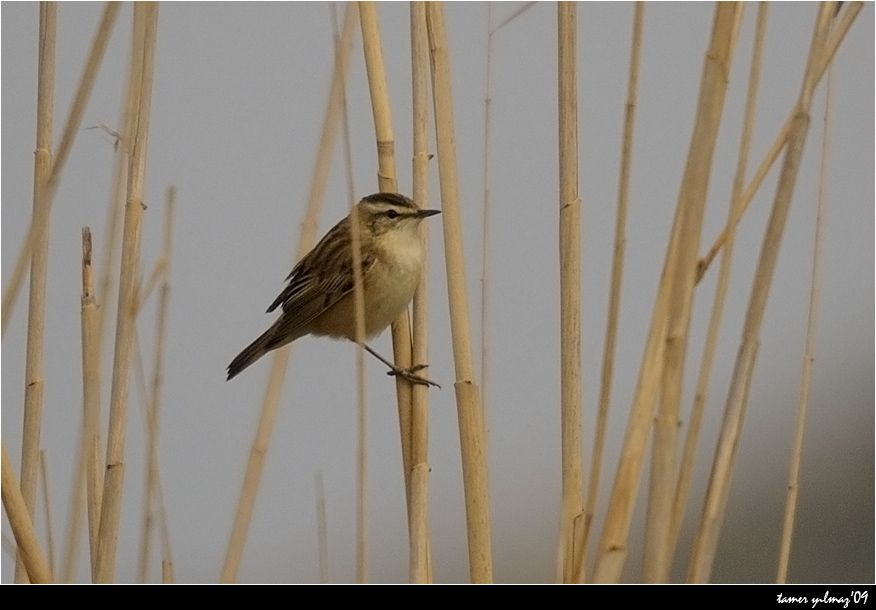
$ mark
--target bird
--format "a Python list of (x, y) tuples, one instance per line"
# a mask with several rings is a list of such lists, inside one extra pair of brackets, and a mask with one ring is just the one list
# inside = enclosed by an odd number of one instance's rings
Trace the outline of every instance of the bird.
[[(421, 276), (425, 253), (418, 229), (421, 221), (440, 212), (434, 209), (421, 209), (409, 198), (399, 193), (379, 192), (363, 197), (294, 267), (286, 278), (287, 285), (267, 309), (268, 314), (281, 307), (281, 315), (269, 328), (236, 356), (227, 367), (227, 381), (232, 379), (267, 353), (306, 335), (342, 338), (357, 342), (351, 222), (358, 222), (361, 258), (361, 270), (364, 300), (364, 337), (371, 338), (383, 331), (408, 307)], [(364, 348), (391, 369), (387, 374), (397, 376), (416, 384), (441, 387), (415, 373), (427, 367), (423, 363), (406, 369), (398, 368), (364, 343)]]

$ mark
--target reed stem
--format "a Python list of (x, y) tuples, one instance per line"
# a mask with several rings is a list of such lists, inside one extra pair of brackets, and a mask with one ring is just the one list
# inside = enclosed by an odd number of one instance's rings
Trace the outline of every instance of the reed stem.
[(87, 511), (89, 530), (89, 545), (92, 571), (96, 566), (96, 562), (103, 484), (101, 457), (103, 446), (100, 430), (100, 357), (99, 320), (100, 315), (94, 293), (94, 277), (92, 265), (92, 243), (90, 230), (86, 226), (83, 230), (82, 312), (83, 395), (85, 440), (84, 449), (85, 455)]
[(683, 450), (676, 488), (668, 543), (670, 556), (675, 552), (685, 510), (688, 504), (690, 487), (696, 458), (699, 436), (709, 388), (710, 377), (729, 283), (737, 222), (742, 210), (741, 204), (751, 138), (753, 131), (762, 60), (763, 44), (766, 32), (768, 4), (762, 1), (758, 6), (758, 16), (751, 62), (741, 141), (726, 224), (727, 230), (727, 240), (722, 255), (717, 288), (714, 296), (705, 345), (698, 375), (696, 389)]
[[(353, 287), (355, 314), (356, 358), (357, 406), (357, 476), (356, 495), (357, 499), (356, 524), (356, 583), (366, 583), (368, 579), (367, 474), (367, 411), (365, 381), (366, 377), (364, 356), (365, 333), (364, 286), (362, 277), (361, 230), (359, 222), (350, 222), (350, 228), (354, 278)], [(343, 150), (347, 183), (348, 197), (351, 207), (351, 214), (355, 215), (356, 193), (353, 176), (352, 148), (350, 138), (347, 98), (344, 83), (342, 83), (342, 114)], [(333, 11), (336, 51), (336, 61), (340, 61), (338, 29), (334, 9)]]
[(694, 545), (687, 577), (689, 582), (706, 582), (710, 577), (722, 525), (747, 402), (747, 396), (759, 341), (759, 334), (781, 244), (781, 240), (801, 160), (810, 121), (809, 110), (814, 89), (818, 81), (817, 68), (823, 53), (834, 8), (832, 3), (822, 3), (817, 19), (802, 86), (796, 109), (772, 210), (765, 233), (752, 288), (741, 340), (726, 402), (719, 440), (717, 445), (701, 519)]
[(615, 228), (614, 248), (605, 343), (603, 350), (599, 400), (585, 508), (586, 527), (584, 545), (589, 539), (598, 498), (613, 378), (626, 241), (626, 223), (628, 212), (633, 143), (641, 49), (643, 22), (645, 3), (637, 2), (634, 6), (629, 75), (628, 79), (618, 192), (617, 214)]
[[(157, 513), (162, 521), (166, 521), (163, 503), (159, 503), (159, 488), (158, 437), (160, 418), (161, 396), (164, 378), (164, 359), (170, 291), (170, 282), (173, 236), (173, 223), (176, 204), (176, 187), (170, 187), (166, 191), (163, 236), (161, 258), (156, 265), (160, 278), (159, 299), (155, 330), (155, 350), (153, 360), (152, 380), (146, 413), (146, 457), (143, 502), (143, 523), (141, 531), (140, 554), (138, 570), (140, 582), (147, 582), (152, 527), (155, 521), (154, 516), (158, 507)], [(170, 561), (169, 557), (162, 558)]]
[(478, 387), (474, 380), (460, 213), (454, 131), (453, 102), (450, 84), (450, 71), (443, 3), (433, 2), (427, 4), (427, 22), (430, 48), (433, 98), (440, 183), (450, 317), (456, 381), (454, 385), (456, 391), (466, 508), (470, 576), (473, 583), (491, 582), (493, 578), (488, 470), (485, 446), (485, 425)]
[(130, 355), (135, 333), (136, 286), (140, 267), (140, 238), (144, 199), (146, 160), (154, 67), (154, 57), (158, 10), (157, 3), (144, 2), (134, 5), (132, 84), (131, 96), (136, 102), (136, 111), (130, 141), (130, 153), (119, 287), (118, 308), (109, 415), (109, 426), (96, 567), (96, 582), (106, 583), (113, 582), (123, 491)]
[[(107, 2), (92, 43), (87, 60), (74, 97), (54, 160), (50, 160), (50, 173), (46, 176), (45, 188), (41, 195), (41, 206), (48, 217), (61, 175), (76, 135), (79, 131), (82, 117), (89, 98), (121, 4), (117, 2)], [(13, 311), (27, 264), (31, 259), (32, 249), (35, 243), (37, 233), (40, 229), (35, 215), (17, 256), (14, 268), (7, 286), (4, 290), (2, 301), (2, 321), (0, 325), (4, 335)], [(40, 51), (54, 53), (54, 41), (48, 46), (40, 43)]]
[[(33, 188), (32, 237), (27, 240), (31, 244), (29, 299), (25, 364), (23, 425), (21, 455), (21, 493), (31, 519), (35, 513), (44, 389), (43, 357), (49, 236), (49, 208), (45, 205), (52, 164), (52, 136), (54, 105), (54, 87), (57, 5), (53, 2), (41, 2), (39, 13), (39, 43), (36, 144), (34, 156), (34, 181)], [(25, 566), (18, 561), (15, 572), (15, 582), (26, 582)], [(12, 307), (4, 305), (4, 313)]]
[(46, 531), (46, 542), (48, 553), (48, 560), (50, 571), (54, 574), (56, 565), (54, 547), (53, 522), (51, 508), (52, 504), (51, 500), (50, 485), (48, 475), (48, 469), (45, 450), (40, 450), (40, 477), (42, 485), (44, 516)]
[[(744, 192), (743, 200), (741, 204), (742, 212), (738, 218), (741, 219), (766, 176), (787, 142), (795, 116), (795, 109), (792, 108), (769, 149)], [(815, 71), (815, 80), (817, 85), (834, 56), (838, 48), (862, 7), (863, 2), (850, 2), (842, 15), (837, 18), (828, 40), (825, 44), (825, 50)], [(716, 239), (709, 251), (700, 261), (698, 265), (697, 282), (701, 280), (713, 260), (726, 241), (728, 230), (726, 226)]]
[[(432, 581), (430, 532), (428, 504), (429, 494), (428, 432), (429, 416), (428, 387), (416, 384), (412, 389), (411, 422), (411, 465), (409, 510), (410, 532), (409, 570), (411, 583), (428, 583)], [(424, 2), (411, 2), (410, 7), (412, 66), (413, 153), (412, 161), (413, 199), (421, 209), (428, 208), (428, 100), (429, 92), (428, 37), (426, 21), (426, 6)], [(413, 302), (413, 331), (412, 362), (428, 363), (428, 233), (426, 224), (420, 227), (424, 251), (424, 266)]]
[[(359, 2), (359, 7), (365, 62), (375, 130), (378, 166), (377, 175), (379, 190), (383, 192), (398, 192), (394, 151), (395, 141), (387, 80), (383, 58), (381, 38), (375, 2)], [(411, 383), (396, 375), (396, 387), (406, 498), (410, 499), (410, 480), (412, 464), (411, 428), (412, 392)], [(411, 368), (412, 348), (409, 315), (407, 309), (391, 325), (393, 357), (396, 366), (402, 369)], [(410, 509), (408, 505), (408, 516), (410, 525)]]
[(0, 488), (2, 492), (2, 502), (11, 529), (17, 545), (18, 557), (24, 567), (25, 574), (31, 583), (48, 583), (53, 581), (50, 566), (41, 549), (34, 530), (33, 523), (27, 508), (4, 442), (2, 448), (2, 482)]
[[(254, 439), (252, 443), (220, 576), (220, 582), (229, 583), (236, 579), (248, 533), (262, 472), (278, 410), (280, 396), (290, 353), (290, 345), (275, 350)], [(342, 100), (342, 89), (355, 30), (355, 5), (351, 4), (346, 8), (341, 39), (341, 56), (340, 69), (336, 66), (331, 82), (305, 215), (302, 221), (298, 247), (293, 262), (301, 259), (313, 246), (316, 240), (317, 219), (322, 206), (338, 129), (341, 122)]]
[(557, 6), (558, 35), (559, 228), (560, 304), (561, 420), (562, 487), (559, 556), (563, 564), (557, 569), (563, 583), (581, 581), (574, 565), (583, 563), (583, 549), (575, 549), (575, 521), (583, 510), (582, 481), (581, 369), (581, 260), (580, 229), (582, 204), (578, 190), (577, 61), (577, 5), (572, 2), (559, 2)]
[(813, 368), (815, 361), (815, 342), (819, 317), (822, 277), (822, 248), (825, 210), (828, 197), (826, 191), (828, 172), (829, 150), (833, 132), (832, 109), (833, 87), (833, 70), (829, 68), (828, 75), (820, 156), (819, 180), (816, 214), (809, 301), (805, 343), (801, 374), (800, 389), (788, 477), (787, 494), (776, 579), (777, 584), (787, 582), (791, 548), (800, 483), (800, 474)]
[[(675, 376), (680, 372), (689, 317), (696, 248), (690, 254), (685, 247), (698, 240), (702, 221), (702, 212), (715, 139), (722, 109), (729, 58), (735, 36), (739, 6), (730, 2), (716, 6), (710, 46), (704, 62), (696, 119), (673, 225), (632, 406), (596, 560), (594, 580), (598, 582), (615, 582), (619, 579), (626, 557), (627, 541), (640, 480), (648, 436), (655, 416), (654, 404), (657, 396), (662, 394), (662, 401), (665, 405), (660, 425), (663, 429), (656, 474), (652, 474), (652, 490), (656, 480), (662, 480), (670, 474), (674, 477), (673, 432), (667, 428), (673, 420)], [(665, 498), (648, 503), (661, 511), (648, 516), (652, 550), (659, 559), (663, 552), (659, 531), (654, 529), (668, 507)], [(663, 375), (665, 364), (671, 364), (670, 376)], [(666, 383), (673, 383), (672, 393), (666, 392)], [(675, 312), (670, 309), (673, 303), (683, 310)]]
[(327, 584), (329, 580), (328, 549), (328, 539), (325, 488), (322, 473), (319, 469), (315, 475), (315, 486), (317, 530), (318, 570), (321, 584)]
[(677, 473), (677, 460), (679, 417), (685, 359), (694, 294), (697, 259), (713, 155), (718, 134), (742, 9), (741, 4), (726, 3), (717, 5), (711, 43), (704, 64), (696, 120), (678, 200), (679, 238), (675, 248), (668, 253), (669, 306), (664, 339), (666, 343), (662, 373), (660, 403), (655, 423), (644, 560), (644, 579), (648, 582), (666, 582), (672, 562), (669, 547), (669, 534)]

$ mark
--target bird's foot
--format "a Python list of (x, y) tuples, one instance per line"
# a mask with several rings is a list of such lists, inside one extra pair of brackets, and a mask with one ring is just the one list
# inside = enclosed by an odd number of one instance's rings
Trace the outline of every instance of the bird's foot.
[(426, 364), (418, 364), (404, 369), (393, 366), (390, 371), (387, 372), (387, 375), (399, 377), (404, 379), (413, 384), (436, 387), (440, 389), (440, 385), (415, 373), (428, 367)]

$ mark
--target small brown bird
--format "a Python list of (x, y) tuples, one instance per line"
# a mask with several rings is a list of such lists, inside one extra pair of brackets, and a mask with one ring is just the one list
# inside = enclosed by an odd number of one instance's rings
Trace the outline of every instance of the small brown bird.
[[(268, 314), (280, 306), (283, 313), (270, 328), (242, 351), (228, 366), (228, 381), (265, 354), (308, 334), (356, 340), (353, 257), (350, 222), (354, 219), (358, 220), (364, 298), (365, 336), (370, 338), (381, 332), (406, 309), (412, 298), (422, 273), (424, 252), (418, 229), (419, 223), (425, 218), (440, 213), (440, 210), (421, 210), (407, 197), (394, 193), (376, 193), (363, 198), (348, 215), (334, 226), (307, 255), (300, 260), (287, 277), (288, 285), (267, 309)], [(425, 364), (401, 370), (364, 344), (364, 348), (391, 368), (389, 373), (422, 385), (438, 385), (416, 374)]]

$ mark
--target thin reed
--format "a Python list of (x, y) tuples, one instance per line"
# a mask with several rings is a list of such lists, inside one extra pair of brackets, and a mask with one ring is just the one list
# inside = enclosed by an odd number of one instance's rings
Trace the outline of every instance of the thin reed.
[[(156, 277), (160, 276), (160, 288), (155, 329), (155, 344), (152, 368), (152, 376), (146, 412), (146, 454), (143, 499), (143, 524), (141, 530), (140, 553), (138, 565), (138, 580), (145, 583), (148, 578), (152, 533), (157, 521), (166, 522), (166, 514), (159, 494), (159, 455), (158, 438), (160, 422), (160, 411), (164, 381), (164, 364), (166, 348), (167, 326), (170, 300), (170, 279), (176, 194), (176, 187), (169, 187), (165, 196), (164, 222), (161, 255), (156, 265)], [(163, 559), (169, 561), (169, 544), (165, 544)]]
[(445, 249), (445, 258), (453, 353), (456, 380), (454, 384), (456, 394), (462, 458), (469, 556), (470, 581), (477, 583), (492, 582), (493, 575), (489, 484), (485, 443), (485, 426), (479, 391), (474, 378), (460, 215), (450, 71), (443, 4), (436, 2), (427, 4), (427, 21), (430, 50), (433, 98)]
[[(377, 14), (377, 7), (375, 2), (358, 2), (365, 63), (376, 140), (378, 189), (382, 192), (398, 192), (395, 157), (395, 141), (387, 78), (382, 52), (382, 45)], [(410, 382), (396, 376), (396, 390), (406, 496), (409, 502), (410, 496), (412, 460), (411, 432), (412, 388)], [(412, 347), (409, 314), (406, 309), (391, 325), (393, 357), (396, 366), (404, 370), (411, 367)], [(408, 521), (410, 526), (410, 508)]]
[(118, 310), (112, 380), (109, 408), (109, 426), (97, 556), (95, 570), (97, 582), (109, 583), (114, 580), (116, 554), (124, 478), (128, 388), (131, 349), (134, 336), (134, 311), (136, 303), (136, 288), (139, 272), (141, 222), (144, 209), (144, 190), (149, 121), (150, 117), (158, 7), (155, 3), (144, 2), (134, 6), (133, 60), (130, 96), (137, 101), (132, 131), (128, 136), (130, 143), (130, 153), (119, 287)]
[(687, 576), (689, 582), (704, 582), (710, 577), (724, 515), (738, 447), (738, 440), (746, 409), (748, 389), (759, 343), (760, 330), (796, 180), (810, 121), (809, 110), (815, 87), (818, 81), (818, 67), (826, 46), (828, 31), (834, 8), (831, 3), (823, 3), (820, 8), (802, 84), (772, 210), (763, 240), (743, 329), (741, 342), (733, 372), (726, 402), (720, 436), (713, 463), (706, 498)]
[[(52, 166), (52, 128), (53, 124), (55, 51), (57, 7), (55, 3), (43, 1), (40, 5), (36, 146), (34, 156), (34, 184), (33, 188), (32, 237), (27, 238), (27, 243), (32, 243), (30, 258), (30, 277), (24, 388), (24, 409), (21, 456), (21, 494), (32, 520), (35, 513), (44, 386), (43, 357), (49, 236), (49, 210), (46, 204), (49, 178)], [(16, 582), (26, 582), (25, 566), (19, 561), (16, 566)], [(4, 305), (4, 313), (12, 307)]]
[(655, 421), (645, 547), (644, 579), (648, 582), (664, 582), (668, 579), (671, 562), (669, 535), (676, 477), (679, 419), (684, 368), (694, 295), (696, 267), (712, 162), (722, 115), (728, 82), (726, 76), (730, 72), (742, 10), (741, 4), (725, 3), (716, 8), (711, 41), (704, 64), (696, 117), (685, 170), (679, 190), (677, 223), (678, 239), (667, 255), (667, 272), (669, 308), (664, 331), (665, 350), (663, 357), (660, 402)]
[(808, 311), (804, 352), (802, 360), (800, 388), (789, 469), (786, 502), (776, 579), (777, 583), (787, 583), (791, 546), (800, 484), (799, 482), (815, 355), (815, 343), (821, 298), (824, 220), (828, 197), (826, 193), (832, 126), (833, 70), (829, 69), (828, 76), (821, 145), (816, 216)]
[(633, 143), (640, 63), (644, 12), (645, 2), (636, 2), (634, 8), (630, 60), (624, 118), (624, 125), (619, 177), (617, 211), (615, 226), (614, 247), (605, 342), (603, 348), (598, 407), (585, 505), (584, 546), (588, 542), (598, 499), (614, 371), (620, 303), (626, 243), (626, 223), (628, 215)]
[(4, 442), (2, 448), (2, 483), (0, 487), (4, 509), (17, 546), (18, 556), (25, 574), (31, 583), (48, 583), (53, 581), (50, 566), (38, 542), (35, 531), (9, 456)]
[[(416, 384), (412, 389), (411, 418), (411, 465), (409, 511), (409, 578), (412, 583), (432, 583), (431, 550), (429, 515), (429, 465), (428, 448), (429, 394), (427, 386)], [(426, 6), (424, 2), (411, 2), (410, 9), (411, 37), (413, 144), (412, 167), (412, 198), (421, 209), (428, 209), (428, 104), (429, 90), (428, 37), (426, 19)], [(428, 362), (428, 234), (426, 225), (420, 228), (424, 249), (424, 267), (413, 301), (413, 330), (412, 361), (422, 365)]]
[(40, 450), (39, 458), (40, 476), (43, 504), (43, 514), (46, 531), (47, 558), (50, 570), (54, 574), (56, 565), (55, 556), (55, 546), (54, 541), (52, 512), (51, 508), (52, 504), (46, 455), (46, 450)]
[[(741, 219), (770, 170), (784, 148), (792, 129), (796, 109), (792, 108), (769, 149), (744, 192), (742, 210), (737, 222)], [(835, 24), (825, 45), (825, 49), (814, 72), (815, 85), (817, 85), (832, 60), (838, 48), (851, 26), (855, 18), (863, 6), (863, 2), (852, 2), (837, 19)], [(723, 246), (727, 238), (727, 228), (725, 227), (716, 239), (709, 251), (699, 262), (698, 268), (697, 283), (701, 280), (717, 253)]]
[[(41, 162), (48, 161), (50, 166), (39, 171), (48, 172), (41, 176), (45, 187), (40, 195), (40, 217), (34, 216), (16, 260), (15, 266), (3, 295), (2, 312), (2, 331), (4, 335), (11, 316), (27, 263), (31, 257), (31, 251), (39, 238), (39, 232), (43, 231), (43, 213), (47, 218), (52, 205), (54, 194), (77, 133), (99, 69), (120, 5), (116, 2), (107, 2), (100, 21), (69, 112), (55, 158), (51, 160), (51, 154)], [(46, 65), (41, 58), (38, 70), (38, 129), (48, 127), (48, 133), (42, 134), (48, 145), (44, 150), (50, 153), (52, 103), (48, 98), (52, 96), (53, 85), (47, 81), (53, 78), (54, 58), (49, 62), (48, 57), (54, 55), (55, 2), (42, 2), (41, 7), (41, 26), (40, 57), (46, 56)], [(44, 22), (43, 10), (48, 11)], [(38, 141), (37, 152), (41, 149)]]
[(560, 342), (560, 365), (562, 484), (559, 555), (561, 562), (558, 572), (560, 582), (580, 582), (583, 577), (581, 570), (584, 563), (582, 542), (583, 522), (579, 518), (583, 510), (581, 402), (581, 257), (580, 232), (582, 203), (578, 192), (577, 51), (577, 5), (572, 2), (559, 2), (557, 6), (558, 36), (558, 97), (559, 186)]
[[(382, 51), (382, 45), (376, 6), (375, 2), (358, 2), (363, 45), (363, 50), (376, 140), (378, 189), (382, 192), (398, 192), (398, 186), (396, 177), (395, 142), (387, 80)], [(412, 383), (396, 377), (397, 406), (399, 417), (406, 496), (410, 499), (411, 435)], [(393, 356), (396, 366), (405, 369), (411, 367), (411, 335), (408, 311), (406, 309), (391, 325)], [(357, 562), (357, 582), (366, 582), (367, 576), (363, 556), (361, 552)], [(360, 530), (360, 542), (364, 533), (364, 505), (361, 505), (358, 519), (362, 522)]]
[[(722, 109), (728, 68), (737, 26), (739, 5), (729, 3), (716, 6), (710, 46), (704, 65), (695, 124), (658, 292), (622, 450), (599, 545), (594, 577), (597, 582), (617, 582), (625, 562), (628, 535), (652, 419), (656, 414), (654, 451), (646, 544), (646, 579), (651, 579), (667, 566), (665, 533), (660, 524), (668, 524), (671, 495), (659, 487), (669, 481), (670, 489), (674, 488), (675, 464), (675, 433), (686, 337), (692, 299), (697, 247), (702, 221), (702, 213), (713, 151)], [(653, 407), (658, 394), (662, 400), (659, 415)]]
[(103, 449), (103, 444), (100, 431), (100, 343), (98, 334), (99, 312), (94, 293), (94, 277), (92, 263), (92, 241), (90, 229), (87, 227), (82, 230), (83, 249), (82, 260), (81, 335), (82, 335), (84, 436), (83, 451), (85, 456), (86, 488), (86, 495), (91, 573), (96, 565), (103, 483), (101, 456)]
[(317, 545), (318, 559), (317, 563), (320, 584), (327, 584), (329, 580), (328, 543), (328, 537), (327, 516), (325, 488), (323, 476), (321, 471), (315, 472), (315, 490), (316, 510), (317, 532)]
[[(350, 227), (353, 270), (353, 290), (355, 314), (356, 362), (357, 412), (357, 472), (356, 495), (357, 499), (356, 522), (356, 582), (365, 583), (368, 579), (367, 472), (368, 459), (367, 442), (367, 418), (365, 352), (365, 316), (364, 287), (362, 274), (361, 228), (359, 222), (351, 222)], [(343, 129), (343, 151), (347, 188), (347, 197), (351, 207), (351, 213), (355, 214), (356, 197), (349, 118), (349, 111), (345, 85), (342, 81)], [(339, 61), (339, 36), (335, 35), (335, 61)], [(337, 33), (336, 6), (332, 6), (333, 26)]]
[[(220, 576), (220, 582), (229, 583), (235, 580), (241, 561), (266, 456), (278, 409), (280, 394), (285, 376), (291, 347), (288, 345), (274, 351), (266, 389), (260, 412), (256, 433), (252, 443)], [(340, 61), (336, 63), (330, 87), (314, 169), (297, 249), (293, 259), (293, 263), (303, 257), (312, 247), (316, 240), (317, 221), (321, 210), (337, 133), (341, 123), (342, 101), (342, 83), (346, 77), (346, 69), (355, 31), (356, 6), (350, 3), (346, 10), (342, 29)]]
[(689, 417), (689, 422), (680, 464), (674, 499), (672, 519), (667, 541), (671, 558), (677, 545), (685, 509), (688, 503), (701, 426), (709, 389), (710, 376), (719, 334), (732, 266), (736, 228), (739, 216), (742, 212), (742, 192), (745, 182), (748, 158), (753, 130), (762, 63), (763, 47), (767, 24), (768, 4), (762, 1), (758, 7), (757, 23), (750, 67), (748, 87), (739, 152), (726, 223), (727, 238), (722, 255), (717, 288), (713, 299), (705, 345), (701, 359), (695, 394)]

